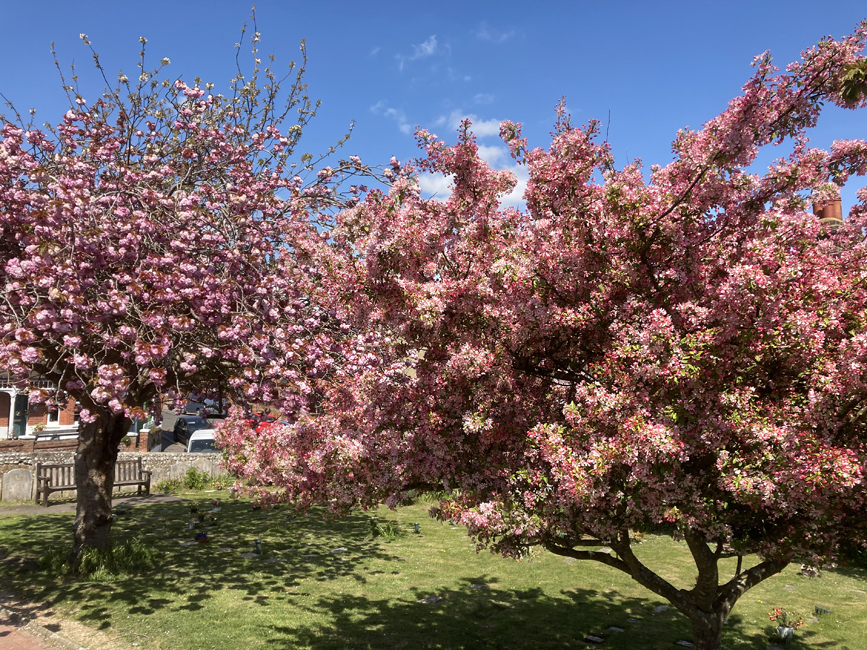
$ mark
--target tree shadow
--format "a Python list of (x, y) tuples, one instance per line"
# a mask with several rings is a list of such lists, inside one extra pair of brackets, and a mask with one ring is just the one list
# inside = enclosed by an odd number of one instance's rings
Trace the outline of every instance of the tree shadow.
[[(137, 537), (169, 550), (159, 552), (156, 567), (143, 573), (124, 575), (99, 581), (66, 576), (55, 577), (38, 568), (37, 561), (41, 555), (71, 546), (72, 513), (30, 515), (5, 518), (0, 515), (0, 579), (25, 601), (41, 604), (29, 607), (28, 615), (45, 614), (62, 602), (80, 602), (78, 618), (103, 630), (111, 627), (112, 610), (119, 602), (128, 606), (128, 612), (146, 616), (167, 607), (190, 612), (201, 610), (217, 591), (231, 589), (242, 591), (244, 601), (263, 604), (261, 594), (298, 585), (303, 580), (325, 581), (349, 575), (362, 582), (364, 575), (357, 570), (359, 563), (371, 559), (396, 561), (383, 546), (368, 537), (369, 517), (355, 514), (338, 520), (326, 520), (318, 513), (303, 515), (282, 508), (268, 511), (252, 510), (250, 503), (242, 500), (222, 502), (215, 521), (197, 522), (193, 529), (187, 529), (187, 522), (197, 518), (189, 509), (193, 503), (204, 512), (213, 506), (205, 495), (179, 501), (140, 505), (126, 504), (126, 514), (113, 524), (112, 537), (115, 544)], [(182, 601), (146, 594), (184, 589)], [(193, 537), (202, 531), (215, 541), (197, 545)], [(262, 553), (255, 552), (255, 540), (260, 539)], [(10, 540), (27, 540), (19, 545), (10, 544)], [(191, 583), (196, 591), (186, 593)]]
[[(112, 534), (116, 542), (139, 537), (160, 551), (155, 569), (99, 582), (48, 575), (36, 565), (42, 554), (70, 544), (72, 513), (0, 517), (0, 581), (29, 604), (21, 614), (51, 616), (62, 603), (77, 603), (76, 619), (101, 630), (112, 629), (119, 610), (138, 617), (168, 612), (190, 621), (224, 590), (234, 590), (244, 617), (285, 605), (299, 616), (277, 618), (257, 628), (257, 639), (273, 648), (582, 648), (596, 645), (587, 636), (603, 639), (606, 648), (661, 650), (692, 639), (690, 622), (674, 609), (653, 613), (660, 601), (649, 594), (647, 598), (625, 595), (613, 589), (603, 592), (580, 587), (556, 592), (538, 587), (510, 588), (495, 576), (467, 571), (465, 576), (443, 575), (442, 586), (424, 590), (408, 584), (398, 598), (378, 592), (373, 576), (399, 575), (402, 561), (382, 540), (370, 538), (370, 517), (361, 513), (341, 519), (324, 519), (320, 511), (304, 515), (289, 509), (255, 510), (245, 500), (224, 500), (216, 513), (207, 513), (218, 493), (171, 502), (127, 504), (127, 514), (117, 520)], [(769, 636), (735, 613), (725, 628), (723, 646), (728, 649), (767, 648)], [(305, 585), (333, 581), (349, 577), (355, 591), (349, 595), (332, 590), (311, 595)], [(217, 517), (187, 529), (193, 504), (207, 517)], [(197, 545), (194, 536), (205, 531), (211, 541)], [(836, 647), (837, 642), (818, 643), (814, 638), (809, 647)], [(368, 566), (371, 560), (387, 562), (389, 566)], [(254, 549), (258, 538), (262, 554)]]

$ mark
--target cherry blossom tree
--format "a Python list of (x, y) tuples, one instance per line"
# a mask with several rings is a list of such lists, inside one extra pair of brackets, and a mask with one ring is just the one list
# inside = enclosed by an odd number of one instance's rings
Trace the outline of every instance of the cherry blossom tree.
[[(312, 382), (328, 374), (335, 361), (346, 362), (340, 345), (352, 345), (353, 332), (317, 300), (321, 287), (305, 253), (305, 240), (319, 240), (318, 214), (353, 204), (364, 187), (339, 195), (335, 184), (346, 176), (367, 173), (356, 156), (324, 169), (309, 153), (292, 162), (304, 127), (316, 111), (303, 82), (306, 57), (281, 80), (258, 59), (259, 32), (252, 36), (253, 71), (246, 78), (240, 66), (227, 94), (217, 94), (212, 84), (165, 77), (168, 58), (149, 72), (143, 42), (137, 79), (121, 74), (95, 102), (87, 101), (75, 75), (62, 81), (71, 105), (58, 126), (41, 129), (20, 119), (3, 120), (0, 136), (0, 364), (25, 390), (34, 376), (52, 379), (58, 390), (30, 389), (30, 402), (64, 403), (72, 395), (82, 406), (76, 462), (77, 504), (73, 557), (85, 546), (104, 547), (112, 524), (111, 495), (118, 447), (133, 418), (144, 418), (143, 408), (162, 392), (174, 397), (189, 389), (223, 388), (238, 401), (274, 403), (290, 415), (312, 408), (317, 398)], [(103, 72), (98, 55), (93, 52), (97, 70)]]
[[(698, 130), (682, 129), (673, 142), (674, 162), (645, 171), (637, 160), (619, 169), (595, 122), (576, 129), (561, 106), (550, 148), (529, 150), (517, 124), (503, 123), (501, 135), (529, 173), (525, 210), (499, 209), (499, 201), (516, 183), (512, 173), (492, 170), (481, 160), (467, 121), (454, 147), (423, 130), (417, 134), (426, 155), (416, 168), (452, 176), (452, 194), (444, 201), (422, 199), (410, 167), (400, 168), (387, 195), (372, 191), (361, 204), (340, 214), (319, 256), (335, 289), (354, 310), (354, 318), (376, 330), (375, 363), (333, 383), (320, 410), (287, 427), (272, 426), (254, 438), (236, 417), (219, 432), (235, 471), (281, 488), (260, 497), (329, 505), (335, 511), (400, 501), (409, 489), (440, 489), (448, 493), (433, 515), (465, 524), (479, 545), (508, 556), (523, 556), (535, 548), (616, 568), (670, 602), (692, 621), (696, 648), (720, 649), (722, 626), (740, 596), (799, 557), (814, 564), (832, 556), (841, 540), (865, 539), (867, 495), (867, 287), (867, 188), (833, 237), (809, 211), (811, 203), (831, 200), (851, 176), (867, 173), (867, 143), (861, 140), (836, 141), (829, 150), (810, 148), (807, 136), (826, 102), (857, 110), (867, 103), (850, 81), (864, 65), (865, 23), (844, 40), (825, 39), (780, 74), (766, 52), (754, 61), (756, 72), (725, 111)], [(634, 532), (665, 529), (686, 543), (697, 567), (695, 587), (681, 590), (642, 561)], [(761, 174), (750, 168), (761, 147), (786, 143), (792, 149)]]

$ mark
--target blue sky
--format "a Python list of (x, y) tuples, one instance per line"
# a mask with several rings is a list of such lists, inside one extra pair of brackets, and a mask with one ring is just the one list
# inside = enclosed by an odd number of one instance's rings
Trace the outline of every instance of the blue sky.
[[(595, 117), (603, 122), (619, 164), (640, 157), (647, 167), (671, 160), (670, 144), (679, 127), (697, 127), (721, 111), (751, 75), (751, 58), (769, 48), (781, 68), (824, 35), (847, 35), (867, 13), (864, 0), (824, 2), (471, 2), (383, 3), (334, 1), (327, 3), (264, 0), (256, 5), (263, 53), (277, 56), (277, 71), (298, 57), (298, 42), (305, 37), (310, 60), (307, 79), (311, 96), (322, 100), (321, 111), (302, 139), (301, 150), (319, 154), (340, 137), (352, 119), (357, 126), (341, 157), (356, 154), (369, 164), (385, 164), (393, 154), (403, 161), (418, 154), (412, 133), (420, 125), (454, 142), (456, 124), (464, 115), (473, 118), (485, 158), (498, 168), (512, 164), (496, 133), (499, 120), (521, 121), (531, 146), (547, 146), (557, 100), (564, 94), (575, 124)], [(80, 44), (79, 33), (87, 33), (108, 71), (134, 72), (140, 36), (148, 37), (149, 59), (171, 58), (169, 73), (191, 81), (196, 75), (224, 90), (234, 71), (234, 44), (250, 12), (250, 3), (229, 1), (84, 2), (4, 1), (0, 5), (5, 30), (0, 45), (0, 90), (21, 110), (36, 107), (39, 120), (56, 122), (67, 107), (49, 50), (53, 39), (61, 63), (76, 61), (85, 87), (98, 88), (87, 50)], [(867, 138), (867, 118), (862, 114), (829, 109), (813, 135), (814, 145), (827, 146), (838, 138)], [(854, 179), (844, 191), (844, 205), (852, 205), (855, 186), (865, 179)], [(443, 182), (426, 178), (425, 189), (443, 192)], [(764, 165), (783, 151), (771, 151), (761, 159)]]

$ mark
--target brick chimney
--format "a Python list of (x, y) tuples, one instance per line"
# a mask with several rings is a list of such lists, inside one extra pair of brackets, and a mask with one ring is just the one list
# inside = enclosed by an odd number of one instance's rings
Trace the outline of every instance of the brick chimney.
[(832, 233), (836, 231), (843, 223), (841, 198), (839, 199), (813, 204), (813, 212), (823, 226)]

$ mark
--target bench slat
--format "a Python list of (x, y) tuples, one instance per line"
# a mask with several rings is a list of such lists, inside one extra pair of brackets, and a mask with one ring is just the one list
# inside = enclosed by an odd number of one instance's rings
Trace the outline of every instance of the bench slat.
[[(53, 492), (77, 490), (73, 463), (47, 464), (36, 463), (36, 503), (39, 504), (41, 496), (42, 505), (48, 507), (48, 495)], [(142, 458), (115, 462), (114, 483), (115, 487), (137, 486), (139, 495), (144, 487), (146, 495), (150, 495), (151, 472), (142, 468)]]

